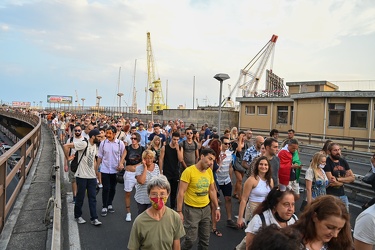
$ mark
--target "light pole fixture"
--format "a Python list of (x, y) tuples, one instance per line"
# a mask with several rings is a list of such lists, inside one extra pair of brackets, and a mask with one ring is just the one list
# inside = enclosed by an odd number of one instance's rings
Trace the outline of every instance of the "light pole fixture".
[(86, 99), (85, 98), (81, 98), (82, 102), (82, 111), (84, 108), (84, 102)]
[(99, 96), (96, 96), (96, 97), (98, 101), (97, 100), (98, 104), (97, 111), (97, 117), (99, 115), (100, 101), (100, 99), (103, 97)]
[(149, 91), (152, 93), (152, 97), (151, 110), (151, 120), (153, 123), (154, 119), (154, 98), (155, 100), (154, 95), (155, 90), (156, 92), (156, 88), (152, 87), (148, 89), (150, 90)]
[(223, 73), (219, 73), (214, 76), (214, 78), (220, 82), (220, 86), (219, 101), (219, 108), (218, 125), (218, 132), (220, 136), (221, 130), (221, 111), (222, 93), (222, 87), (223, 81), (228, 79), (230, 78), (228, 74)]
[(121, 98), (124, 94), (119, 92), (118, 94), (117, 92), (117, 96), (119, 97), (119, 111), (121, 114)]

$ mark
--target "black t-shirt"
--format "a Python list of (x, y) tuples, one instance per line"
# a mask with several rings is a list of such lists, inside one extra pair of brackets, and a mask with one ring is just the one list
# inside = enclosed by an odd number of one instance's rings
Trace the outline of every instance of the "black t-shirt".
[(145, 149), (141, 146), (140, 146), (136, 149), (134, 149), (131, 145), (126, 147), (127, 153), (125, 159), (126, 161), (126, 165), (135, 165), (141, 162), (142, 160), (142, 154), (144, 150)]
[[(338, 162), (333, 162), (331, 158), (329, 157), (328, 157), (326, 162), (326, 166), (324, 167), (324, 171), (326, 172), (330, 172), (333, 176), (338, 178), (341, 177), (345, 177), (346, 175), (346, 171), (351, 169), (350, 168), (346, 160), (342, 158), (340, 158)], [(333, 195), (336, 196), (343, 196), (345, 195), (344, 186), (337, 187), (333, 187), (329, 186), (326, 190), (327, 194)]]

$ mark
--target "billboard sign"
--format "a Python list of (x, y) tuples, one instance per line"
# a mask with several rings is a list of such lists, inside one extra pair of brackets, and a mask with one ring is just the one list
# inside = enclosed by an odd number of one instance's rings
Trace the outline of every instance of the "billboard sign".
[(13, 101), (12, 103), (12, 107), (23, 108), (29, 108), (31, 106), (31, 102), (25, 102)]
[(59, 103), (68, 104), (72, 104), (73, 97), (71, 96), (67, 96), (51, 95), (47, 95), (47, 103)]

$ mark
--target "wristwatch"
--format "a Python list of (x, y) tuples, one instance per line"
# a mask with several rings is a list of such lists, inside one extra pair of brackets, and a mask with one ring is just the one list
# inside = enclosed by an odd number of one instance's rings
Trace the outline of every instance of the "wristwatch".
[(220, 210), (220, 206), (219, 208), (218, 206), (216, 210)]

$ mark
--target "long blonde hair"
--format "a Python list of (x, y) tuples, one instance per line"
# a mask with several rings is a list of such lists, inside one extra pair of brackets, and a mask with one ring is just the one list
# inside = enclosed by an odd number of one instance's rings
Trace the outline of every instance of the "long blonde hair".
[(160, 149), (162, 145), (161, 142), (162, 144), (161, 139), (159, 136), (155, 135), (153, 139), (150, 144), (151, 147), (155, 148), (157, 146), (155, 144), (156, 140), (159, 140), (159, 145), (158, 146)]
[(310, 164), (310, 169), (311, 167), (314, 173), (315, 179), (318, 179), (320, 170), (319, 167), (318, 167), (322, 158), (326, 157), (326, 155), (321, 152), (318, 152), (314, 154)]

